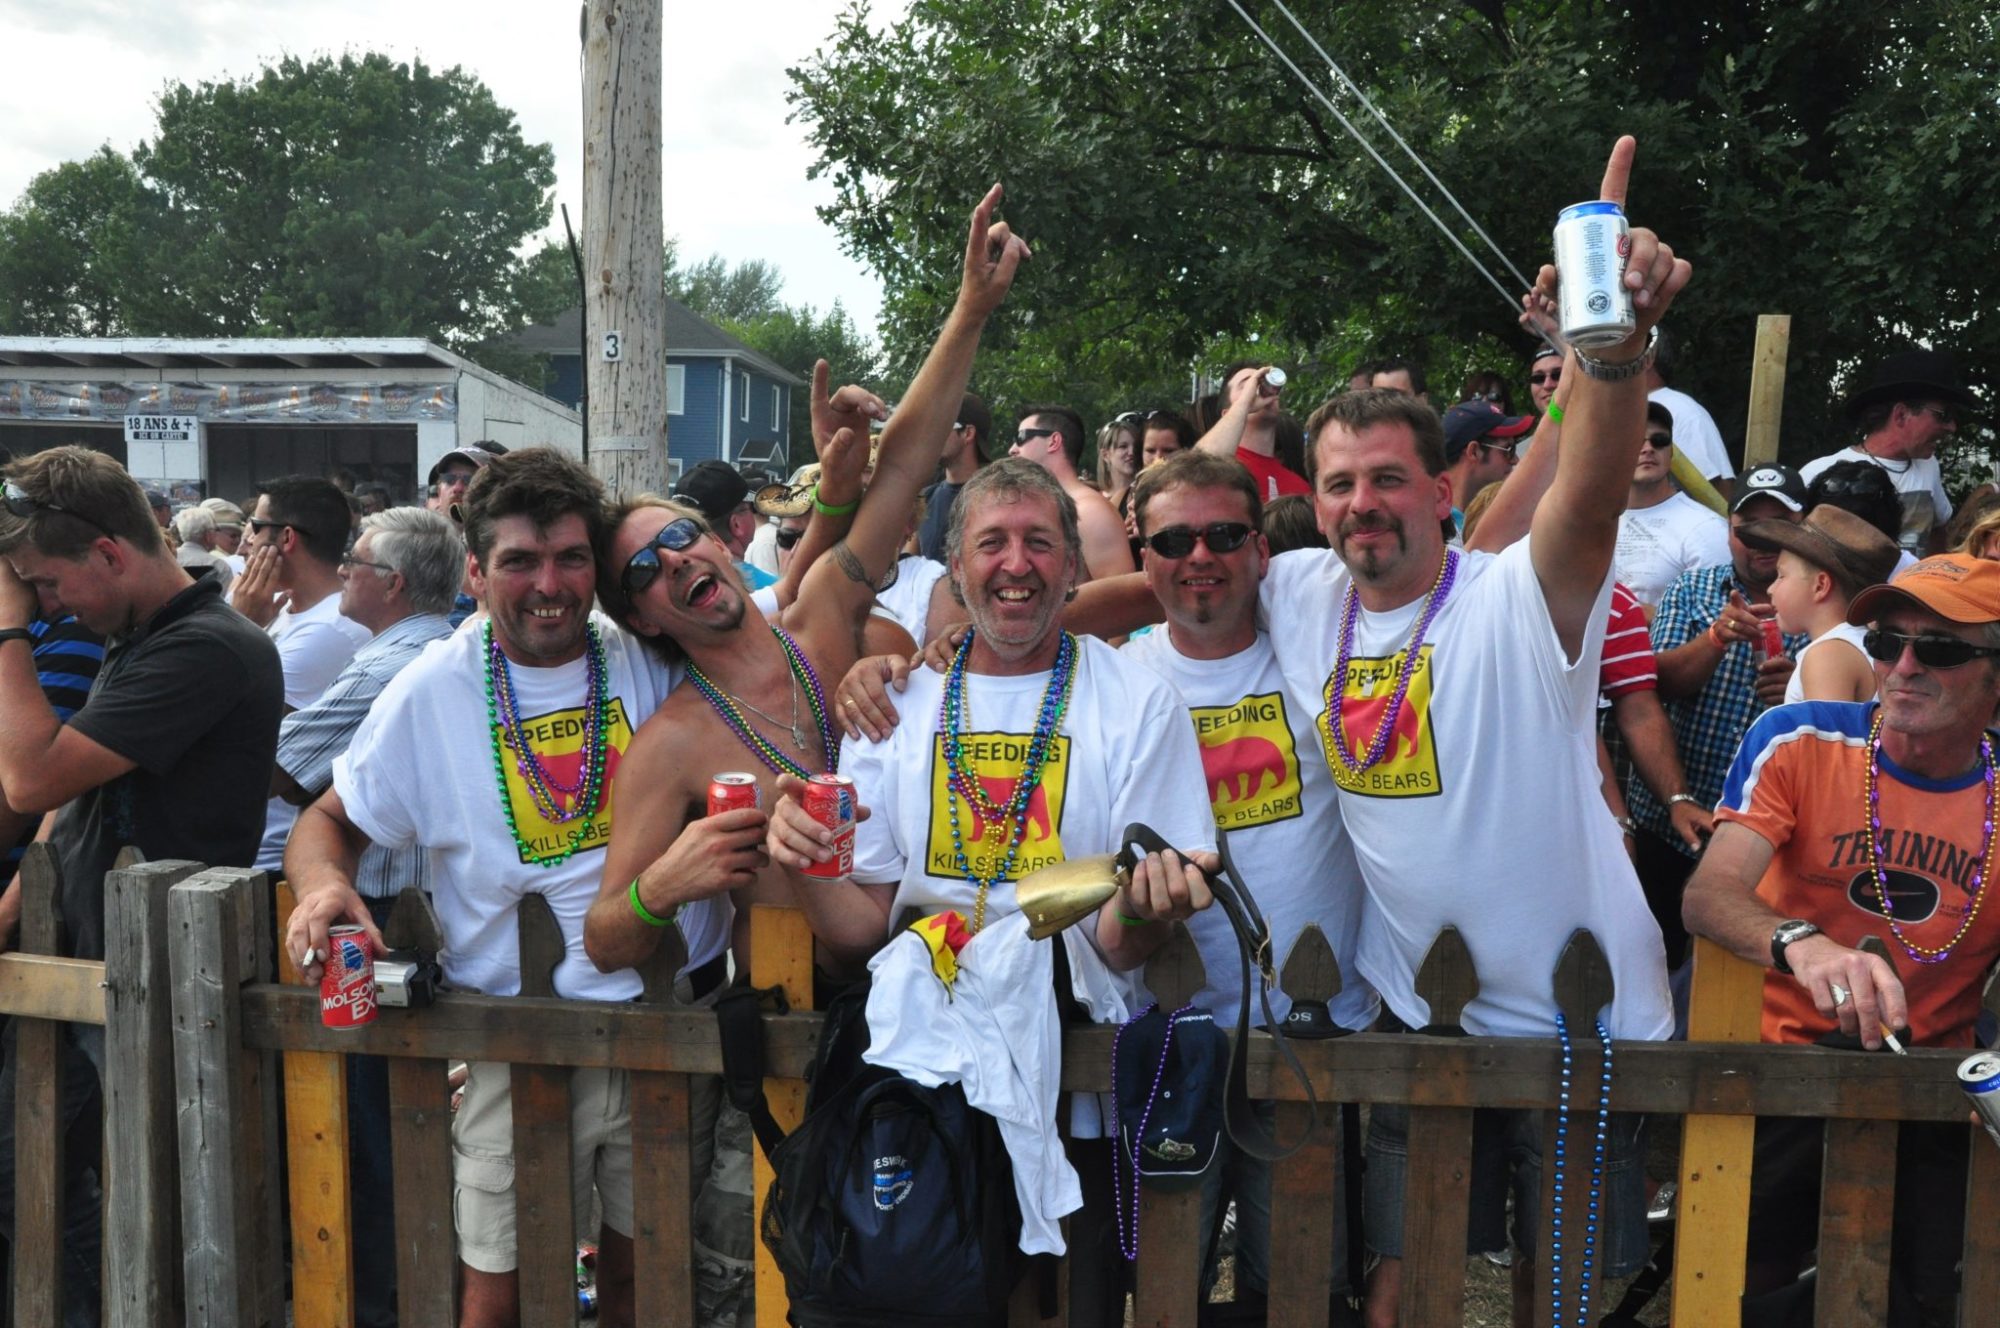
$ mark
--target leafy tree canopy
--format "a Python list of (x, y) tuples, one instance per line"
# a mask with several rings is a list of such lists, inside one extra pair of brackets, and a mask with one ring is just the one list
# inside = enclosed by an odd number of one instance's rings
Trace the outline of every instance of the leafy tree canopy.
[(554, 153), (524, 140), (515, 119), (472, 74), (369, 55), (283, 60), (250, 80), (169, 84), (159, 99), (157, 133), (126, 158), (110, 149), (42, 174), (0, 223), (0, 325), (12, 332), (165, 335), (416, 335), (461, 349), (518, 322), (519, 245), (548, 221)]
[[(1494, 367), (1519, 382), (1528, 345), (1501, 299), (1224, 5), (1208, 0), (914, 0), (902, 20), (881, 25), (855, 0), (815, 59), (791, 71), (793, 103), (838, 194), (821, 215), (886, 282), (883, 338), (892, 376), (909, 372), (951, 298), (968, 206), (993, 179), (1007, 184), (1004, 215), (1037, 249), (990, 336), (980, 375), (1006, 398), (1065, 397), (1097, 419), (1134, 405), (1187, 398), (1190, 376), (1254, 347), (1296, 368), (1302, 409), (1368, 356), (1402, 352), (1427, 362), (1434, 394), (1448, 396), (1468, 370)], [(1805, 460), (1848, 440), (1836, 398), (1858, 367), (1915, 339), (1955, 351), (1983, 393), (2000, 358), (1995, 269), (1986, 254), (2000, 211), (2000, 174), (1992, 171), (2000, 42), (1993, 11), (1974, 0), (1625, 0), (1481, 0), (1427, 7), (1360, 0), (1336, 6), (1296, 6), (1325, 47), (1523, 270), (1544, 260), (1559, 208), (1594, 195), (1606, 149), (1620, 131), (1640, 140), (1630, 211), (1695, 261), (1697, 282), (1672, 319), (1683, 350), (1676, 383), (1703, 399), (1740, 447), (1757, 313), (1792, 314), (1784, 455)], [(1326, 87), (1326, 70), (1268, 0), (1244, 5)], [(1366, 116), (1354, 97), (1328, 90), (1350, 120)]]

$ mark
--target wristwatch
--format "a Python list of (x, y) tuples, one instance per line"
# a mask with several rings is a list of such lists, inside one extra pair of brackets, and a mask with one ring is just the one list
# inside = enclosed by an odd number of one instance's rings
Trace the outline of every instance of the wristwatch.
[(1779, 973), (1790, 975), (1794, 972), (1784, 956), (1789, 945), (1811, 936), (1821, 934), (1821, 929), (1811, 922), (1800, 919), (1790, 919), (1780, 923), (1774, 931), (1771, 942), (1772, 965)]
[(0, 644), (14, 640), (33, 641), (34, 635), (32, 631), (25, 627), (0, 629)]
[(1628, 362), (1610, 363), (1594, 358), (1582, 349), (1575, 347), (1574, 352), (1579, 367), (1585, 376), (1601, 382), (1617, 382), (1630, 380), (1643, 374), (1653, 361), (1658, 338), (1658, 326), (1650, 329), (1646, 346), (1640, 356)]

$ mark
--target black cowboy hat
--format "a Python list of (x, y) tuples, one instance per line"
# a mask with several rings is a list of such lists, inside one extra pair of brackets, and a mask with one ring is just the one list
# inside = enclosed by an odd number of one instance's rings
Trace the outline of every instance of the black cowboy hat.
[(1936, 399), (1965, 409), (1977, 404), (1976, 399), (1962, 384), (1955, 359), (1947, 352), (1914, 349), (1886, 357), (1873, 366), (1865, 380), (1848, 395), (1846, 406), (1849, 415), (1857, 414), (1868, 406), (1884, 402)]

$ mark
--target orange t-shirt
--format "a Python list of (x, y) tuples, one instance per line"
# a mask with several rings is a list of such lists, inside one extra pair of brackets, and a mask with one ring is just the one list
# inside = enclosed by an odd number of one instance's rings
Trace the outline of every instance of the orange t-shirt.
[[(1762, 715), (1747, 732), (1725, 784), (1716, 817), (1752, 828), (1777, 849), (1755, 893), (1783, 917), (1809, 920), (1841, 945), (1854, 946), (1871, 934), (1884, 939), (1907, 995), (1913, 1041), (1930, 1046), (1971, 1046), (1984, 977), (2000, 953), (2000, 903), (1973, 892), (1980, 879), (1988, 796), (1984, 769), (1977, 764), (1962, 777), (1939, 782), (1899, 770), (1884, 754), (1879, 765), (1882, 884), (1869, 864), (1866, 789), (1874, 704), (1809, 702), (1778, 707)], [(1812, 1042), (1838, 1027), (1818, 1013), (1807, 990), (1793, 978), (1772, 971), (1765, 978), (1762, 1035), (1766, 1042)], [(1890, 918), (1910, 944), (1930, 951), (1947, 945), (1974, 908), (1973, 924), (1940, 963), (1919, 963), (1891, 931)]]

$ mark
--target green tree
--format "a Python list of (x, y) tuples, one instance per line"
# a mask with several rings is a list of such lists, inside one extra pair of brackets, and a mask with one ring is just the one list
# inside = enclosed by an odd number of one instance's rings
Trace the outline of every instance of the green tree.
[(65, 163), (34, 178), (16, 208), (0, 217), (0, 308), (7, 330), (18, 334), (56, 336), (105, 336), (120, 330), (121, 293), (143, 276), (134, 261), (135, 226), (144, 209), (143, 186), (129, 160), (107, 146), (84, 160)]
[[(914, 0), (903, 19), (879, 25), (862, 2), (844, 11), (817, 58), (791, 71), (793, 103), (837, 192), (821, 215), (885, 281), (884, 345), (892, 376), (912, 364), (950, 298), (966, 208), (996, 178), (1009, 187), (1003, 213), (1037, 248), (989, 337), (980, 375), (1011, 397), (1062, 395), (1101, 419), (1254, 345), (1301, 368), (1301, 387), (1325, 391), (1367, 354), (1415, 354), (1444, 394), (1475, 366), (1519, 374), (1528, 346), (1502, 300), (1225, 6), (1197, 0)], [(1626, 0), (1490, 0), (1427, 8), (1359, 0), (1309, 10), (1316, 36), (1523, 269), (1544, 260), (1556, 211), (1594, 193), (1606, 148), (1619, 131), (1640, 139), (1631, 213), (1694, 259), (1697, 285), (1675, 310), (1685, 388), (1704, 400), (1733, 441), (1741, 438), (1756, 313), (1793, 314), (1784, 453), (1797, 461), (1847, 441), (1837, 397), (1861, 365), (1915, 338), (1957, 352), (1983, 392), (2000, 351), (1987, 239), (2000, 215), (1991, 89), (2000, 73), (2000, 35), (1991, 9), (1972, 0), (1916, 0), (1889, 7), (1856, 0)], [(1306, 69), (1326, 73), (1273, 7), (1245, 3)], [(1352, 97), (1332, 94), (1348, 117), (1366, 118)]]

